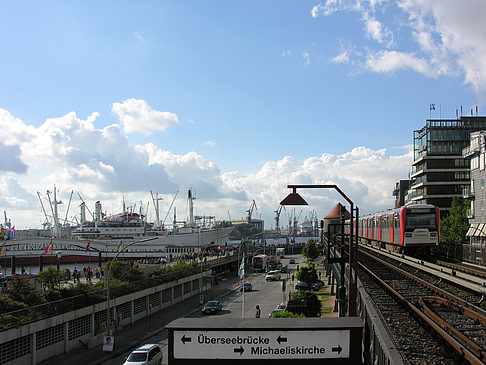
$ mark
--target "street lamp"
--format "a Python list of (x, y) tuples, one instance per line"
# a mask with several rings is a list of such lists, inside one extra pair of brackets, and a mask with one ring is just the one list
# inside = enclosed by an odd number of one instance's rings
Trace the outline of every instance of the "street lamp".
[[(144, 240), (140, 241), (136, 241), (132, 242), (125, 246), (120, 250), (117, 253), (114, 257), (110, 262), (106, 276), (107, 303), (106, 307), (107, 323), (108, 335), (111, 336), (112, 334), (111, 322), (112, 323), (110, 312), (110, 288), (109, 283), (111, 270), (113, 262), (117, 259), (118, 256), (128, 248), (133, 245), (137, 243), (139, 243), (147, 240)], [(108, 260), (108, 255), (107, 258)]]
[[(304, 189), (310, 188), (327, 189), (335, 189), (350, 205), (350, 223), (349, 246), (349, 252), (348, 293), (348, 316), (351, 317), (356, 316), (357, 312), (356, 308), (357, 286), (357, 252), (358, 240), (357, 233), (354, 237), (354, 218), (356, 221), (356, 233), (358, 224), (359, 211), (358, 207), (354, 208), (353, 202), (341, 191), (337, 185), (286, 185), (293, 191), (279, 203), (282, 205), (309, 205), (297, 192), (297, 188)], [(342, 277), (340, 282), (344, 282), (344, 277)], [(353, 212), (357, 215), (354, 217)]]
[(57, 251), (56, 254), (57, 260), (56, 265), (57, 263), (57, 270), (60, 271), (60, 265), (61, 261), (62, 253), (61, 251)]
[(200, 255), (200, 268), (201, 278), (201, 282), (199, 286), (200, 290), (200, 301), (201, 305), (204, 305), (204, 300), (202, 292), (203, 278), (203, 266), (204, 254), (208, 248), (214, 244), (214, 242), (210, 242), (201, 250)]

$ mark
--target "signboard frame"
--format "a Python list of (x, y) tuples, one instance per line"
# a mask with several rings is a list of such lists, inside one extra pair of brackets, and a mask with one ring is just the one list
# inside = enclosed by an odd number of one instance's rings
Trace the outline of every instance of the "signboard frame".
[[(362, 340), (363, 324), (360, 318), (356, 317), (330, 318), (294, 318), (262, 319), (248, 318), (244, 319), (232, 318), (218, 318), (214, 316), (210, 318), (181, 318), (172, 322), (166, 327), (169, 333), (168, 364), (201, 364), (227, 364), (230, 359), (232, 364), (281, 364), (284, 360), (285, 364), (307, 364), (311, 363), (345, 365), (350, 364), (362, 364)], [(255, 345), (255, 339), (258, 335), (259, 344)], [(244, 336), (253, 340), (243, 340)], [(316, 354), (322, 350), (322, 356)]]

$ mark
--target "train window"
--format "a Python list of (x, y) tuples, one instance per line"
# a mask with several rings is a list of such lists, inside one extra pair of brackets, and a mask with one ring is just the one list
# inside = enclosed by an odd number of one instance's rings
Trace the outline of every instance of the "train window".
[(435, 231), (437, 230), (436, 218), (435, 212), (421, 212), (417, 211), (415, 212), (407, 211), (405, 223), (405, 231), (413, 231), (414, 229), (423, 228)]

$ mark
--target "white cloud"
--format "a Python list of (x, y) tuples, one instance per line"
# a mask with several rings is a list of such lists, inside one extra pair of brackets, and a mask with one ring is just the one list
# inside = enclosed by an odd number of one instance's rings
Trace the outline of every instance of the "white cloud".
[(302, 56), (304, 60), (305, 65), (309, 65), (310, 63), (310, 54), (307, 52), (303, 52)]
[(370, 16), (368, 12), (364, 12), (362, 18), (365, 25), (365, 28), (368, 35), (370, 37), (381, 44), (385, 43), (390, 47), (393, 43), (393, 36), (392, 32), (373, 16)]
[(143, 43), (146, 43), (146, 39), (137, 31), (135, 31), (134, 34), (135, 38)]
[(131, 98), (126, 100), (121, 103), (112, 103), (112, 110), (118, 117), (122, 123), (124, 132), (128, 134), (133, 133), (141, 133), (147, 135), (149, 135), (156, 131), (163, 131), (172, 126), (179, 124), (178, 118), (176, 114), (168, 112), (163, 112), (154, 110), (143, 100)]
[(216, 143), (215, 141), (205, 141), (204, 140), (203, 145), (213, 147), (217, 144)]
[(371, 70), (375, 72), (392, 72), (401, 69), (407, 69), (415, 71), (422, 74), (427, 77), (433, 77), (437, 75), (434, 69), (428, 64), (426, 60), (416, 57), (411, 54), (392, 51), (382, 51), (377, 53), (368, 55), (366, 62), (366, 66)]
[[(80, 194), (92, 209), (96, 200), (100, 200), (108, 213), (116, 213), (121, 207), (122, 195), (128, 204), (139, 204), (150, 200), (150, 190), (161, 194), (168, 206), (176, 191), (179, 191), (178, 214), (183, 217), (185, 205), (184, 195), (187, 188), (193, 188), (197, 198), (196, 204), (197, 214), (213, 214), (219, 219), (226, 219), (229, 209), (234, 218), (243, 217), (252, 199), (257, 202), (258, 210), (254, 217), (261, 217), (267, 221), (267, 227), (273, 223), (273, 216), (278, 204), (288, 192), (286, 184), (336, 184), (359, 206), (370, 211), (389, 208), (393, 205), (392, 190), (396, 181), (406, 177), (412, 161), (411, 146), (404, 153), (394, 149), (392, 156), (384, 149), (376, 151), (365, 147), (359, 147), (341, 155), (327, 154), (312, 156), (301, 161), (289, 156), (276, 161), (267, 161), (258, 172), (243, 175), (237, 171), (224, 171), (200, 154), (190, 151), (178, 155), (149, 143), (132, 146), (119, 125), (108, 125), (101, 129), (94, 128), (93, 122), (98, 115), (94, 113), (85, 120), (79, 119), (73, 111), (58, 118), (50, 118), (37, 128), (27, 125), (4, 110), (0, 109), (0, 127), (10, 122), (25, 132), (9, 138), (9, 146), (17, 146), (13, 153), (28, 167), (19, 171), (4, 170), (0, 175), (0, 208), (7, 211), (17, 228), (39, 225), (43, 222), (36, 191), (44, 192), (56, 185), (60, 192), (60, 199), (67, 202), (71, 189)], [(321, 217), (326, 215), (341, 198), (333, 192), (321, 191), (306, 191), (302, 193)], [(79, 213), (73, 209), (68, 217)]]
[[(347, 57), (352, 55), (342, 52), (331, 61), (335, 62), (347, 62), (351, 64), (364, 64), (373, 72), (392, 72), (396, 70), (405, 69), (420, 73), (426, 76), (463, 76), (465, 84), (469, 84), (481, 99), (486, 101), (486, 27), (486, 0), (443, 0), (439, 1), (429, 0), (329, 0), (319, 3), (312, 8), (311, 15), (314, 19), (320, 16), (330, 16), (339, 11), (349, 11), (357, 13), (363, 23), (365, 34), (376, 43), (377, 49), (363, 48), (367, 52), (357, 52), (353, 55), (359, 59), (348, 61)], [(401, 44), (396, 41), (411, 38), (414, 42), (410, 44)], [(362, 55), (367, 54), (363, 60)]]

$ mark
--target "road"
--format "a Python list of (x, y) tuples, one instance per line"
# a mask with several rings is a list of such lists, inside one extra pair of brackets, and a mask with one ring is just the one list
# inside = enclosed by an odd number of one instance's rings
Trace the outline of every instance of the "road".
[[(242, 293), (238, 291), (233, 292), (222, 299), (223, 305), (223, 309), (219, 313), (205, 316), (209, 322), (213, 316), (221, 316), (231, 318), (242, 318), (243, 307), (244, 309), (244, 318), (254, 318), (256, 311), (255, 306), (259, 305), (261, 309), (261, 318), (268, 318), (269, 313), (280, 303), (287, 301), (289, 290), (294, 289), (291, 280), (287, 281), (286, 292), (282, 292), (282, 280), (278, 281), (265, 281), (265, 272), (258, 274), (254, 274), (244, 280), (252, 283), (253, 291)], [(163, 351), (163, 364), (167, 364), (168, 352), (168, 331), (163, 328), (160, 332), (143, 342), (146, 343), (159, 343)], [(302, 259), (301, 255), (287, 256), (281, 260), (284, 266), (288, 264), (289, 273), (282, 273), (281, 279), (289, 277), (296, 273), (296, 268)], [(102, 365), (119, 365), (123, 364), (125, 360), (133, 349), (117, 357), (103, 363)], [(188, 318), (198, 318), (203, 317), (202, 313), (195, 308), (195, 312)], [(296, 264), (289, 265), (289, 258), (295, 258)]]

